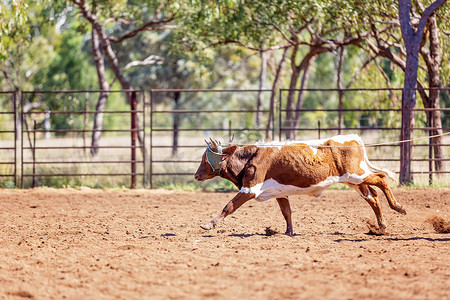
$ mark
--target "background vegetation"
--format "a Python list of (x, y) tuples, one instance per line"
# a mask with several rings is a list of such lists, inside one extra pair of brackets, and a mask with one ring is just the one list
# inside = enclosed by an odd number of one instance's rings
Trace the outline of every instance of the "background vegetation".
[[(403, 88), (408, 52), (403, 41), (399, 10), (407, 1), (304, 1), (247, 1), (229, 0), (211, 1), (183, 0), (179, 1), (45, 0), (32, 1), (14, 0), (0, 0), (0, 91), (65, 90), (99, 90), (176, 88), (181, 89), (269, 89), (260, 95), (231, 94), (218, 96), (213, 93), (157, 93), (154, 104), (161, 109), (233, 109), (237, 107), (276, 108), (279, 88)], [(450, 4), (444, 0), (429, 19), (420, 45), (417, 83), (421, 87), (448, 87), (450, 83)], [(283, 95), (285, 108), (400, 108), (402, 103), (401, 93), (330, 93), (287, 91)], [(55, 94), (45, 95), (33, 94), (25, 99), (24, 111), (82, 110), (86, 107), (86, 98), (90, 99), (87, 107), (92, 110), (123, 110), (128, 106), (128, 99), (121, 94), (104, 92), (94, 96)], [(377, 125), (399, 127), (400, 115), (390, 114), (341, 116), (336, 114), (328, 120), (330, 126), (344, 125), (348, 127)], [(193, 118), (185, 114), (162, 116), (159, 120), (164, 127), (211, 127), (229, 120), (229, 116)], [(62, 129), (85, 125), (84, 115), (65, 116), (51, 113), (49, 120), (39, 118), (36, 125), (40, 128)], [(450, 107), (449, 93), (434, 94), (424, 89), (418, 96), (417, 107)], [(109, 129), (123, 122), (121, 115), (104, 117), (101, 112), (87, 121), (88, 127)], [(411, 4), (409, 24), (417, 30), (421, 16), (434, 1), (413, 0)], [(269, 127), (270, 116), (256, 114), (233, 121), (233, 126)], [(285, 119), (290, 124), (314, 124), (324, 116), (319, 113), (297, 114), (288, 112)], [(250, 135), (237, 136), (243, 143), (273, 137), (270, 132), (261, 132)], [(0, 105), (3, 112), (11, 109), (11, 98), (2, 95)], [(0, 114), (0, 127), (11, 127), (12, 118)], [(416, 119), (416, 127), (426, 127), (428, 116)], [(439, 116), (444, 128), (450, 124), (450, 115)], [(296, 138), (296, 132), (286, 131), (286, 138)], [(92, 136), (91, 145), (97, 143), (101, 136)], [(172, 143), (177, 143), (178, 136), (173, 136)], [(436, 169), (443, 169), (436, 161)], [(91, 156), (98, 154), (92, 149)]]

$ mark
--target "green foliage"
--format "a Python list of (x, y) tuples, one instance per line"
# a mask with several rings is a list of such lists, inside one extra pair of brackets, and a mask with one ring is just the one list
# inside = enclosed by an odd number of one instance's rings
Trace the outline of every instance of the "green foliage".
[(9, 0), (0, 2), (0, 62), (8, 58), (8, 51), (14, 44), (22, 39), (26, 39), (26, 27), (24, 26), (28, 18), (27, 15), (28, 4), (24, 1), (16, 0)]
[(6, 189), (11, 189), (15, 188), (15, 186), (14, 181), (10, 180), (6, 180), (8, 181), (4, 181), (0, 182), (0, 187)]
[[(133, 87), (145, 89), (156, 88), (196, 88), (241, 89), (258, 87), (260, 60), (257, 50), (271, 48), (265, 89), (270, 87), (284, 46), (289, 48), (287, 63), (282, 73), (280, 87), (287, 88), (292, 73), (290, 68), (293, 40), (299, 40), (295, 64), (299, 64), (311, 48), (310, 44), (322, 41), (325, 46), (344, 37), (359, 33), (363, 38), (358, 45), (346, 46), (343, 71), (343, 85), (348, 84), (363, 65), (374, 53), (367, 51), (369, 43), (376, 43), (374, 36), (368, 33), (373, 26), (379, 30), (380, 37), (390, 42), (389, 50), (402, 57), (395, 44), (401, 44), (401, 34), (397, 21), (398, 1), (343, 0), (335, 1), (278, 0), (258, 1), (228, 0), (211, 1), (197, 0), (184, 1), (86, 0), (88, 7), (96, 14), (106, 33), (112, 37), (119, 37), (162, 15), (172, 19), (170, 28), (140, 32), (134, 37), (112, 45), (122, 69), (130, 62), (141, 61), (152, 55), (162, 58), (158, 64), (130, 68), (123, 72)], [(3, 90), (81, 90), (98, 88), (98, 81), (91, 50), (91, 24), (84, 19), (74, 3), (68, 0), (46, 1), (5, 0), (0, 2), (0, 84)], [(232, 109), (254, 109), (256, 101), (255, 93), (181, 93), (176, 104), (174, 93), (160, 93), (155, 96), (155, 103), (160, 108), (223, 110)], [(180, 128), (225, 128), (230, 121), (232, 128), (254, 127), (254, 114), (235, 114), (221, 113), (200, 115), (195, 118), (187, 114), (180, 115)], [(27, 94), (27, 101), (44, 103), (38, 110), (84, 110), (86, 98), (91, 110), (95, 109), (97, 93), (87, 96), (83, 94)], [(344, 108), (359, 108), (368, 109), (400, 107), (400, 92), (345, 92), (344, 97)], [(337, 55), (333, 51), (318, 56), (312, 66), (308, 88), (336, 88)], [(441, 70), (442, 86), (448, 86), (450, 77), (450, 63), (449, 56), (450, 6), (446, 3), (438, 10), (437, 19), (440, 32)], [(347, 113), (343, 121), (347, 127), (383, 125), (397, 127), (400, 121), (399, 113), (363, 113)], [(373, 60), (356, 78), (351, 88), (385, 87), (388, 83)], [(338, 93), (306, 92), (304, 108), (337, 108)], [(80, 128), (85, 127), (83, 115), (65, 115), (51, 114), (51, 129)], [(404, 72), (386, 58), (376, 58), (377, 63), (386, 75), (392, 87), (402, 87)], [(301, 125), (316, 127), (318, 119), (330, 126), (337, 126), (337, 113), (310, 112), (301, 116)], [(128, 106), (122, 94), (109, 94), (106, 110), (126, 110)], [(104, 119), (104, 129), (118, 128), (129, 122), (129, 115), (119, 114)], [(237, 141), (247, 143), (262, 139), (265, 134), (260, 131), (235, 131)], [(170, 128), (174, 119), (168, 114), (155, 119), (155, 124), (162, 128)], [(428, 79), (424, 62), (420, 60), (419, 79), (425, 86)], [(42, 184), (73, 185), (84, 184), (63, 178), (57, 182), (46, 182)], [(116, 89), (120, 87), (107, 64), (107, 79)], [(450, 105), (449, 93), (443, 92), (441, 96), (442, 108)], [(12, 119), (0, 114), (0, 125), (10, 126)], [(184, 186), (184, 182), (176, 183), (170, 178), (163, 184)], [(413, 7), (419, 14), (422, 10), (418, 1), (413, 1)], [(9, 98), (4, 98), (1, 103), (4, 108), (11, 103)], [(43, 128), (43, 118), (35, 118), (39, 128)], [(450, 126), (450, 118), (443, 118), (444, 126)], [(221, 183), (215, 182), (212, 189), (220, 188)], [(422, 117), (416, 120), (419, 125), (426, 120)], [(422, 1), (425, 7), (433, 1)], [(268, 109), (266, 96), (263, 109)], [(93, 126), (91, 117), (86, 125)], [(225, 138), (229, 132), (222, 132)]]
[(184, 178), (174, 180), (173, 178), (169, 179), (169, 178), (157, 181), (154, 185), (155, 187), (173, 190), (179, 190), (179, 189), (192, 191), (196, 191), (201, 190), (211, 192), (237, 192), (237, 189), (230, 181), (217, 177), (201, 183), (193, 181), (192, 179), (188, 179)]

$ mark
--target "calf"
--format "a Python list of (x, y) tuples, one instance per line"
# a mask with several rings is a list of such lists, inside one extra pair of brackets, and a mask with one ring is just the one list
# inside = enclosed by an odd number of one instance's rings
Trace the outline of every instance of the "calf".
[(212, 139), (207, 143), (207, 147), (197, 171), (194, 176), (196, 180), (203, 181), (218, 176), (228, 180), (235, 184), (239, 190), (238, 194), (225, 206), (222, 212), (208, 223), (201, 226), (204, 230), (209, 230), (215, 227), (228, 215), (232, 213), (246, 202), (253, 198), (261, 202), (275, 197), (287, 224), (286, 234), (292, 236), (293, 232), (290, 203), (288, 199), (289, 195), (304, 194), (318, 197), (323, 190), (336, 183), (343, 183), (356, 190), (371, 206), (376, 216), (380, 231), (384, 232), (385, 226), (379, 201), (375, 190), (372, 186), (378, 187), (385, 195), (391, 208), (396, 211), (406, 215), (406, 212), (396, 200), (387, 182), (387, 175), (394, 180), (394, 174), (389, 170), (377, 168), (369, 162), (363, 142), (358, 135), (341, 135), (326, 139), (297, 142), (287, 142), (283, 144), (272, 143), (239, 147), (235, 145), (223, 148), (220, 143)]

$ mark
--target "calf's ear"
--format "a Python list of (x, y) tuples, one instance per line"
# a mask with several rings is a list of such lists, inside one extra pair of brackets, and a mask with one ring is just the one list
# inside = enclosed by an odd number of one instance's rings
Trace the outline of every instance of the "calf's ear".
[(223, 154), (225, 154), (225, 155), (224, 159), (228, 159), (235, 151), (237, 148), (237, 146), (235, 145), (231, 146), (230, 146), (223, 149)]

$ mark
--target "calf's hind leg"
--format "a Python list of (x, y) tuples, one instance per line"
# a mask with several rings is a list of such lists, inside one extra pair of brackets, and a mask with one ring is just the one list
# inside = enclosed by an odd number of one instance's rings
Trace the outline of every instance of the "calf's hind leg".
[(376, 173), (366, 177), (364, 180), (364, 183), (369, 185), (373, 185), (381, 189), (383, 193), (384, 193), (389, 204), (390, 208), (402, 214), (406, 215), (406, 211), (396, 200), (388, 184), (386, 175), (383, 173)]
[(277, 201), (280, 207), (282, 213), (286, 221), (286, 224), (287, 226), (285, 234), (291, 236), (293, 236), (293, 229), (291, 215), (291, 210), (289, 200), (287, 197), (282, 197), (284, 198), (276, 198)]
[(366, 200), (373, 210), (376, 216), (378, 225), (381, 232), (385, 233), (386, 226), (383, 221), (383, 215), (381, 209), (380, 203), (377, 196), (377, 192), (373, 188), (369, 186), (364, 184), (359, 184), (361, 185), (352, 185), (353, 188), (358, 191), (361, 196)]

